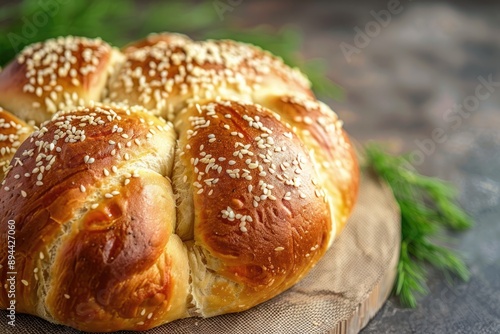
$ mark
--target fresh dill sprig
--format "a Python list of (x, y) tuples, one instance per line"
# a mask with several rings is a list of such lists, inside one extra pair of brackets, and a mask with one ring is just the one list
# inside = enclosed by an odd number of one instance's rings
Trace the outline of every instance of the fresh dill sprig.
[(401, 210), (402, 238), (400, 257), (397, 269), (397, 277), (394, 292), (400, 299), (403, 305), (416, 308), (418, 295), (423, 295), (427, 293), (426, 284), (429, 266), (436, 268), (448, 277), (453, 274), (465, 281), (469, 279), (469, 271), (462, 259), (451, 250), (435, 243), (436, 239), (443, 236), (444, 227), (456, 230), (463, 230), (472, 227), (471, 219), (456, 203), (456, 192), (452, 185), (438, 179), (424, 176), (417, 173), (412, 167), (407, 156), (391, 156), (376, 145), (368, 145), (365, 150), (368, 165), (372, 167), (390, 186)]

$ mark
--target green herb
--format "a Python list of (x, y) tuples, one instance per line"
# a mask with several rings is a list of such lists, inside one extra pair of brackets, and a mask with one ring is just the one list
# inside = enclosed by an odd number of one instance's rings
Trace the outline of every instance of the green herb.
[[(198, 29), (204, 29), (218, 18), (209, 1), (195, 6), (191, 5), (184, 1), (176, 0), (144, 5), (139, 5), (137, 1), (129, 0), (116, 1), (112, 0), (79, 0), (65, 1), (53, 0), (49, 1), (29, 0), (23, 0), (2, 9), (0, 28), (0, 64), (4, 64), (11, 60), (23, 47), (32, 43), (54, 37), (69, 35), (83, 36), (92, 38), (99, 37), (113, 45), (122, 46), (132, 40), (141, 38), (150, 33), (161, 31), (192, 32)], [(47, 4), (41, 7), (41, 3)]]
[(456, 192), (452, 185), (438, 179), (420, 175), (412, 168), (407, 156), (391, 156), (375, 145), (366, 146), (367, 163), (390, 185), (401, 210), (402, 228), (402, 240), (400, 257), (397, 270), (398, 275), (394, 290), (404, 306), (415, 307), (417, 303), (417, 296), (426, 294), (427, 267), (431, 266), (444, 273), (448, 277), (453, 274), (464, 280), (468, 280), (469, 272), (463, 261), (451, 250), (435, 243), (436, 238), (443, 237), (444, 228), (449, 228), (455, 230), (463, 230), (472, 226), (471, 218), (456, 204)]
[[(68, 1), (52, 0), (48, 1), (32, 0), (25, 0), (9, 5), (3, 5), (0, 15), (0, 66), (6, 65), (24, 46), (58, 36), (72, 35), (90, 37), (99, 37), (112, 44), (120, 47), (131, 41), (142, 38), (150, 33), (167, 31), (184, 33), (199, 39), (212, 38), (226, 38), (255, 44), (283, 58), (288, 65), (301, 68), (310, 79), (316, 92), (321, 95), (337, 99), (342, 97), (342, 90), (325, 76), (325, 63), (321, 60), (305, 60), (298, 54), (303, 42), (303, 37), (296, 28), (288, 26), (277, 31), (267, 26), (260, 26), (253, 28), (237, 28), (236, 20), (237, 16), (226, 13), (222, 22), (212, 0), (207, 0), (194, 4), (180, 0), (173, 0), (144, 4), (131, 0), (76, 0)], [(42, 17), (47, 18), (47, 22), (43, 22)]]

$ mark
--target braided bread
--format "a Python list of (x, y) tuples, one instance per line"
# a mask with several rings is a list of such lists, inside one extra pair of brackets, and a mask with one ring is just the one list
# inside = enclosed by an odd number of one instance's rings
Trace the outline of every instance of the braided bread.
[[(71, 37), (54, 39), (28, 47), (0, 73), (0, 103), (18, 118), (4, 111), (0, 111), (0, 149), (8, 142), (0, 161), (8, 161), (0, 193), (0, 277), (3, 283), (9, 278), (8, 222), (15, 223), (16, 310), (85, 331), (146, 330), (186, 316), (208, 317), (233, 312), (244, 311), (275, 296), (294, 285), (319, 261), (346, 223), (357, 196), (359, 172), (354, 151), (338, 117), (328, 107), (315, 99), (307, 79), (297, 70), (290, 69), (281, 60), (256, 47), (231, 41), (194, 41), (183, 35), (166, 33), (152, 36), (118, 50), (99, 40)], [(0, 292), (0, 306), (5, 309), (11, 302), (7, 285)], [(24, 121), (36, 122), (33, 130)]]

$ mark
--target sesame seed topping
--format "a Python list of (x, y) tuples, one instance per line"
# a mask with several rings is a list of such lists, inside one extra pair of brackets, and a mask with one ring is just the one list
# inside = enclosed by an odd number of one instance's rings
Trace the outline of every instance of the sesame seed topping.
[[(43, 110), (51, 114), (68, 106), (82, 105), (86, 102), (76, 92), (75, 87), (80, 86), (82, 81), (88, 76), (96, 73), (100, 63), (106, 59), (111, 50), (110, 46), (98, 39), (92, 39), (68, 36), (33, 44), (25, 48), (17, 58), (17, 63), (24, 66), (23, 70), (25, 73), (26, 83), (23, 87), (23, 91), (36, 97), (32, 104), (33, 108)], [(65, 91), (61, 88), (65, 86)]]

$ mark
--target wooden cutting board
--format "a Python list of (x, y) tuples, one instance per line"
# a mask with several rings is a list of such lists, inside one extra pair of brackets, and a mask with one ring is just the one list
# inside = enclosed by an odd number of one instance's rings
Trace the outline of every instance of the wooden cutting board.
[[(297, 285), (273, 299), (245, 312), (206, 319), (193, 318), (180, 320), (151, 330), (147, 332), (151, 334), (176, 333), (201, 333), (206, 334), (235, 333), (357, 333), (362, 329), (381, 307), (391, 292), (395, 279), (400, 243), (400, 215), (398, 207), (390, 189), (369, 170), (363, 170), (358, 202), (346, 228), (325, 256), (307, 276)], [(6, 311), (1, 311), (0, 332), (16, 334), (47, 333), (80, 333), (70, 328), (54, 325), (33, 316), (17, 314), (15, 328), (7, 325)]]

